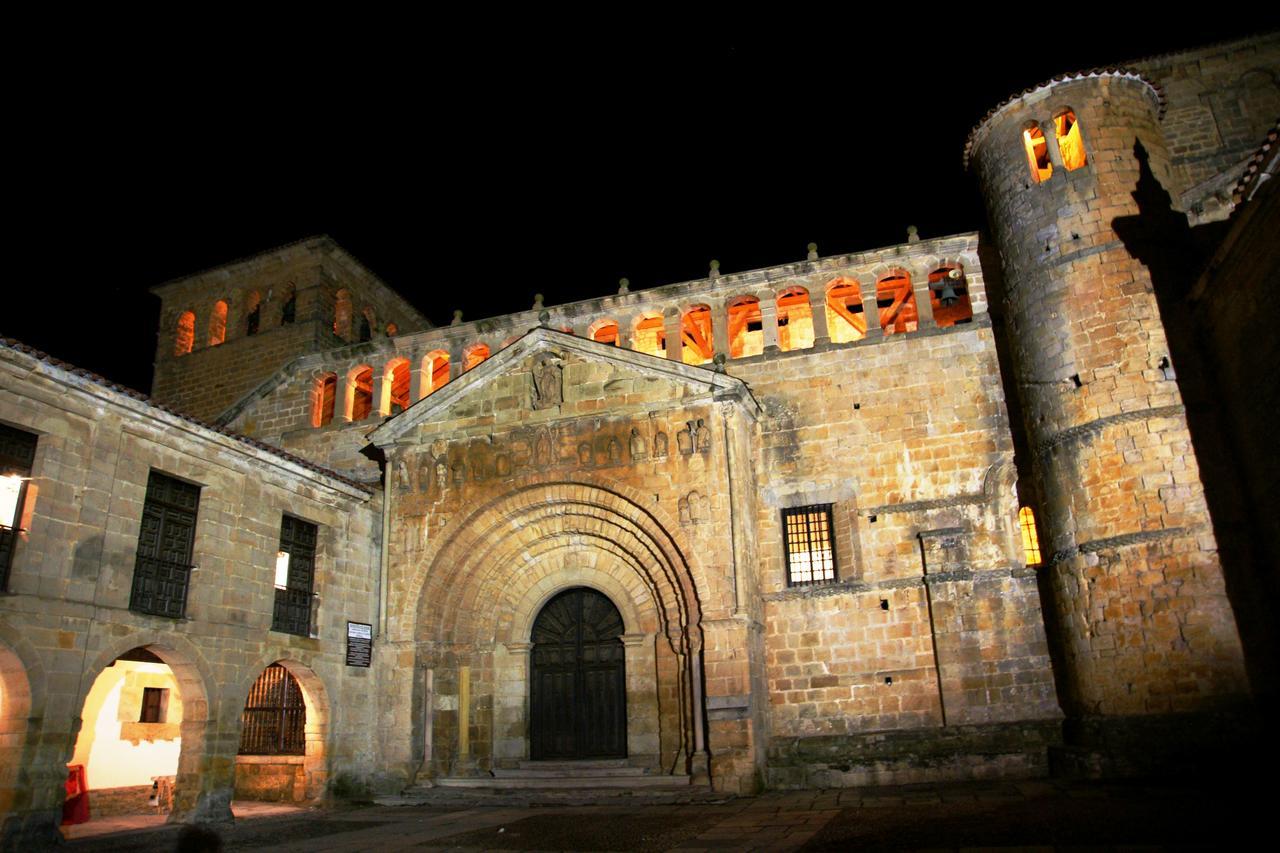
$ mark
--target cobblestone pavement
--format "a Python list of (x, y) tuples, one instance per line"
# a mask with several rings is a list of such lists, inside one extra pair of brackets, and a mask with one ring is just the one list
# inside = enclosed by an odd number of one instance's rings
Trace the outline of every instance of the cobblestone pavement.
[[(441, 850), (704, 851), (717, 850), (928, 850), (1011, 849), (1074, 850), (1247, 849), (1265, 844), (1260, 824), (1266, 819), (1265, 788), (1220, 780), (1200, 786), (1162, 782), (1094, 782), (1038, 780), (775, 793), (711, 804), (617, 806), (361, 806), (286, 814), (266, 813), (219, 829), (224, 850), (335, 851), (342, 853)], [(73, 840), (63, 849), (81, 853), (176, 850), (181, 827), (165, 826)]]

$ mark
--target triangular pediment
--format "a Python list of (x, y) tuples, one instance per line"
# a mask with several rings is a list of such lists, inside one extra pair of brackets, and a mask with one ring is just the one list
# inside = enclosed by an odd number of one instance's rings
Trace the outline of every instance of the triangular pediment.
[(514, 422), (532, 419), (552, 420), (560, 418), (607, 414), (611, 409), (675, 406), (714, 399), (738, 401), (755, 415), (760, 408), (743, 381), (707, 367), (693, 366), (539, 327), (528, 333), (487, 360), (380, 425), (368, 435), (373, 444), (383, 447), (396, 443), (422, 425), (446, 421), (486, 418)]

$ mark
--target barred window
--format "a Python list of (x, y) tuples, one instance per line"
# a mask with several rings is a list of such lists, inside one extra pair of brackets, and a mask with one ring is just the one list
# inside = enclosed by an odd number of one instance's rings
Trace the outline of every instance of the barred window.
[(282, 519), (280, 544), (275, 565), (275, 595), (272, 630), (304, 636), (311, 634), (311, 615), (316, 541), (318, 528), (315, 524), (286, 515)]
[(831, 504), (783, 509), (782, 514), (788, 585), (800, 585), (837, 580)]
[(299, 685), (292, 675), (280, 664), (272, 664), (266, 668), (250, 689), (243, 712), (239, 755), (305, 755), (305, 704)]

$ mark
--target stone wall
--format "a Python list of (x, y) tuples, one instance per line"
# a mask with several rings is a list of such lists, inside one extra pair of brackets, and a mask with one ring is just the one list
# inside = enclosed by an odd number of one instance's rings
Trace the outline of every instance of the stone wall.
[[(37, 837), (55, 826), (86, 692), (99, 672), (123, 653), (142, 646), (170, 666), (183, 708), (175, 811), (187, 818), (214, 819), (226, 817), (243, 706), (249, 687), (267, 664), (282, 660), (298, 677), (308, 698), (308, 797), (320, 797), (338, 778), (360, 785), (377, 784), (368, 670), (344, 666), (346, 621), (376, 622), (379, 541), (378, 500), (370, 491), (262, 448), (198, 425), (54, 365), (28, 350), (0, 347), (0, 420), (37, 435), (37, 451), (27, 494), (28, 526), (17, 545), (6, 596), (0, 597), (0, 629), (6, 744), (16, 744), (0, 776), (6, 838)], [(149, 615), (129, 609), (145, 490), (153, 469), (201, 486), (185, 615), (181, 620)], [(283, 512), (318, 524), (313, 637), (272, 632), (274, 569)]]

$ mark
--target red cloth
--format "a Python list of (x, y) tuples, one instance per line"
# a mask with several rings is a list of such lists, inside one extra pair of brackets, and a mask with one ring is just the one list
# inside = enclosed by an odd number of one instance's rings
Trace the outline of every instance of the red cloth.
[(89, 796), (86, 771), (84, 765), (68, 765), (68, 776), (65, 784), (66, 796), (63, 807), (62, 825), (86, 823), (90, 818)]

